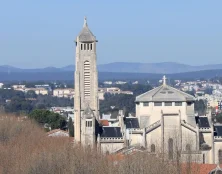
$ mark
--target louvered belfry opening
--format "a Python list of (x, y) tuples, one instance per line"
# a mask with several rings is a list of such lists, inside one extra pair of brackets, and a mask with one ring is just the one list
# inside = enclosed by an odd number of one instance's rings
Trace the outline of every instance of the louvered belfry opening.
[(85, 61), (84, 64), (84, 97), (86, 100), (90, 100), (90, 86), (91, 88), (90, 83), (90, 75), (91, 77), (90, 70), (90, 63), (89, 61)]

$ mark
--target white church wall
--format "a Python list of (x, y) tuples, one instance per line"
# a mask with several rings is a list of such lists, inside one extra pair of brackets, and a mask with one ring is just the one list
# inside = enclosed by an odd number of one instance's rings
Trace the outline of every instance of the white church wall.
[(151, 151), (151, 145), (153, 144), (155, 145), (155, 149), (158, 150), (162, 149), (161, 148), (161, 140), (162, 142), (161, 137), (162, 137), (161, 134), (161, 126), (152, 131), (147, 134), (146, 135), (147, 147), (148, 151)]
[(182, 127), (182, 150), (184, 151), (188, 150), (186, 149), (187, 145), (189, 145), (191, 150), (193, 151), (197, 150), (197, 146), (196, 141), (197, 141), (196, 132), (194, 132), (187, 128), (183, 126)]
[[(211, 147), (213, 147), (212, 133), (203, 133), (203, 136), (205, 143)], [(213, 154), (212, 150), (214, 149), (212, 149), (208, 151), (205, 151), (205, 155), (206, 163), (213, 163), (214, 159), (213, 158)]]
[(187, 111), (186, 102), (182, 102), (182, 106), (175, 106), (175, 102), (172, 102), (172, 106), (164, 106), (164, 102), (162, 102), (162, 106), (154, 106), (154, 102), (149, 102), (149, 106), (145, 106), (144, 107), (143, 102), (138, 103), (140, 104), (136, 104), (136, 115), (139, 119), (140, 121), (140, 117), (145, 116), (147, 116), (147, 119), (150, 115), (149, 122), (149, 124), (152, 124), (160, 120), (162, 115), (162, 111), (164, 113), (178, 113), (178, 115), (180, 110), (181, 120), (186, 120), (187, 122), (187, 118), (186, 111)]
[(176, 138), (180, 135), (177, 133), (179, 133), (179, 129), (180, 123), (179, 116), (164, 116), (163, 119), (164, 119), (163, 124), (164, 122), (164, 135), (166, 139), (167, 141), (168, 139), (169, 138)]
[(222, 150), (222, 142), (214, 142), (214, 152), (215, 164), (218, 164), (219, 162), (219, 150)]
[(182, 152), (181, 157), (181, 161), (187, 163), (203, 163), (203, 154), (201, 153), (189, 153), (183, 154)]
[(130, 145), (134, 145), (138, 144), (142, 145), (143, 141), (142, 143), (143, 137), (141, 134), (131, 134), (129, 135)]
[(167, 152), (169, 151), (171, 145), (169, 145), (170, 141), (171, 139), (173, 144), (173, 150), (176, 152), (177, 149), (181, 147), (181, 142), (180, 125), (180, 121), (179, 116), (165, 116), (163, 117), (164, 121), (164, 151)]
[(105, 152), (113, 153), (118, 150), (124, 147), (124, 143), (101, 143), (101, 147), (100, 145), (101, 151), (103, 153), (107, 153)]

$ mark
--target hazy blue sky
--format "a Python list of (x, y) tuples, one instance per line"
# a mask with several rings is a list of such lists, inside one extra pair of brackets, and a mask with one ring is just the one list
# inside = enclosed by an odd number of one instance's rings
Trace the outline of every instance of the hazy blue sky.
[(145, 62), (149, 63), (158, 62), (168, 62), (170, 61), (195, 65), (222, 63), (222, 0), (136, 0), (50, 0), (0, 0), (0, 65), (10, 65), (24, 68), (28, 68), (52, 66), (61, 67), (74, 63), (74, 43), (73, 41), (82, 28), (84, 16), (87, 16), (89, 26), (98, 39), (98, 64), (121, 61), (124, 62)]

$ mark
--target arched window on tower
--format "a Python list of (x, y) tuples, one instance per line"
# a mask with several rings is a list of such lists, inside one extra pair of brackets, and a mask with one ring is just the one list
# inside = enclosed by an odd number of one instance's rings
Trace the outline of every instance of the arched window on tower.
[(91, 88), (90, 81), (90, 75), (91, 77), (90, 72), (90, 63), (89, 61), (85, 61), (84, 64), (84, 98), (86, 99), (90, 99), (90, 86)]
[(169, 138), (168, 143), (168, 149), (169, 159), (173, 159), (173, 139), (171, 138)]
[(92, 44), (90, 44), (91, 49), (90, 47), (91, 51), (92, 49)]
[(221, 148), (218, 152), (218, 156), (219, 164), (222, 164), (222, 152)]
[(84, 50), (86, 50), (86, 44), (84, 44)]
[(83, 44), (81, 44), (81, 50), (83, 50)]
[(151, 146), (151, 152), (155, 153), (155, 145), (153, 143)]

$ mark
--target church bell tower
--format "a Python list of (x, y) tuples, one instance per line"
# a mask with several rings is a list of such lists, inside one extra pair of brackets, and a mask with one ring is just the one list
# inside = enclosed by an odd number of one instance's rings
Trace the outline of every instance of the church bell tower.
[(90, 30), (88, 26), (86, 18), (85, 17), (83, 27), (76, 39), (76, 50), (75, 73), (75, 86), (74, 109), (74, 119), (75, 117), (74, 123), (75, 133), (74, 137), (76, 142), (79, 142), (84, 145), (91, 145), (91, 143), (95, 143), (96, 138), (95, 137), (95, 121), (99, 119), (99, 111), (98, 88), (98, 76), (96, 59), (96, 45), (97, 41), (96, 38)]

